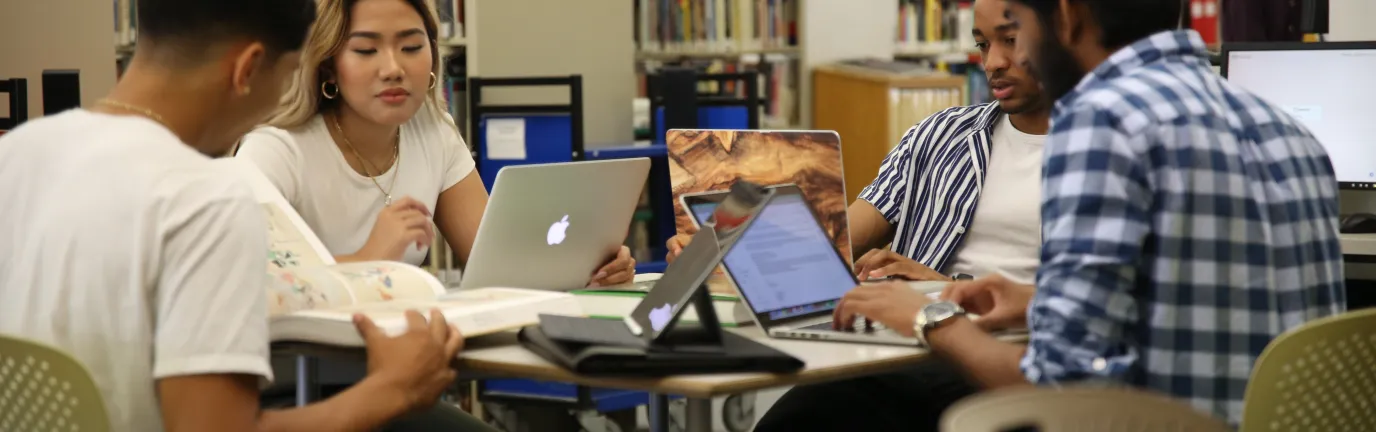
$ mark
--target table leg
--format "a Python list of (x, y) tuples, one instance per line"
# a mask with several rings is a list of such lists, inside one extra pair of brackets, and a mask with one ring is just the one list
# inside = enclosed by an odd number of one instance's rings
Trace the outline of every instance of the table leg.
[(296, 394), (296, 403), (298, 407), (307, 405), (311, 402), (319, 399), (320, 393), (318, 375), (318, 361), (316, 358), (302, 355), (297, 357), (296, 362), (296, 376), (297, 385)]
[(685, 426), (686, 432), (710, 432), (713, 430), (712, 399), (694, 398), (689, 398), (687, 401)]
[(654, 393), (649, 394), (649, 403), (647, 409), (647, 415), (649, 422), (649, 428), (650, 432), (669, 432), (670, 417), (669, 414), (669, 403), (667, 395)]

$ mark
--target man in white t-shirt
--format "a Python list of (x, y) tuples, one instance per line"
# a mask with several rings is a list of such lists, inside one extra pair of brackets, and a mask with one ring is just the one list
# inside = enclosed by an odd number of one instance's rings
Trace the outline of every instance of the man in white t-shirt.
[[(110, 94), (92, 106), (28, 122), (0, 139), (0, 203), (0, 311), (0, 333), (47, 344), (71, 354), (89, 370), (102, 395), (114, 431), (372, 430), (405, 413), (430, 407), (455, 375), (448, 362), (461, 347), (462, 337), (442, 320), (412, 314), (412, 328), (397, 337), (388, 337), (365, 319), (355, 319), (368, 345), (370, 374), (363, 382), (333, 398), (300, 409), (260, 412), (258, 387), (271, 378), (265, 292), (266, 222), (249, 189), (215, 167), (208, 155), (219, 155), (275, 107), (287, 77), (295, 70), (306, 30), (315, 17), (311, 0), (141, 0), (139, 9), (140, 41), (131, 66)], [(21, 430), (38, 430), (38, 425), (19, 425)]]

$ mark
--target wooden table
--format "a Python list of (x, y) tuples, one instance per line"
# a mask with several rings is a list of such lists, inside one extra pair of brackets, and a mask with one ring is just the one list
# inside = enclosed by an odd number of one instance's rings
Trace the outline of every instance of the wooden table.
[(516, 343), (514, 334), (495, 335), (476, 341), (460, 354), (461, 370), (495, 376), (569, 382), (588, 386), (647, 391), (703, 399), (782, 386), (809, 384), (888, 372), (912, 365), (928, 355), (928, 350), (912, 347), (775, 339), (765, 337), (757, 326), (727, 329), (746, 336), (803, 360), (807, 365), (800, 372), (788, 374), (748, 373), (669, 376), (662, 378), (622, 378), (581, 376), (547, 361)]
[(712, 431), (712, 398), (784, 386), (817, 383), (889, 372), (914, 365), (929, 354), (928, 350), (912, 347), (775, 339), (767, 338), (757, 326), (728, 329), (794, 356), (805, 362), (804, 370), (788, 374), (751, 373), (686, 375), (657, 378), (626, 378), (581, 376), (549, 362), (519, 345), (513, 333), (489, 336), (475, 341), (460, 354), (460, 370), (496, 377), (519, 378), (566, 382), (595, 387), (646, 391), (654, 394), (649, 409), (652, 431), (668, 431), (667, 395), (681, 395), (687, 399), (686, 431)]
[[(757, 326), (727, 329), (746, 336), (794, 356), (805, 362), (805, 368), (795, 373), (785, 374), (752, 373), (685, 375), (656, 378), (627, 378), (582, 376), (549, 362), (520, 346), (513, 331), (471, 339), (459, 357), (460, 372), (467, 377), (492, 378), (520, 378), (566, 382), (595, 387), (646, 391), (654, 394), (650, 408), (651, 431), (667, 431), (667, 395), (680, 395), (687, 398), (687, 431), (710, 431), (712, 427), (711, 398), (784, 386), (817, 383), (890, 372), (914, 365), (930, 354), (925, 348), (813, 341), (772, 339), (765, 336)], [(361, 350), (332, 348), (306, 344), (276, 344), (273, 352), (280, 355), (361, 357)], [(298, 364), (298, 402), (304, 404), (314, 397), (311, 361), (302, 359)]]

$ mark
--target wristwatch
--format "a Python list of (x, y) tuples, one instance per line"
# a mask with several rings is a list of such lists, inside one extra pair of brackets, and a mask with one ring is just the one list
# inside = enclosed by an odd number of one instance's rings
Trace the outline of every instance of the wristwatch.
[(914, 323), (914, 333), (916, 337), (922, 345), (927, 346), (927, 331), (940, 326), (958, 316), (966, 315), (966, 311), (957, 304), (947, 301), (942, 301), (929, 304), (924, 307), (917, 313)]

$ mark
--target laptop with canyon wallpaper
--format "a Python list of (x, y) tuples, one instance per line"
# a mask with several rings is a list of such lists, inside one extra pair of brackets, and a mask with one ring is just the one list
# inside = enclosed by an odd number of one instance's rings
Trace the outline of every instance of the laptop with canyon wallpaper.
[(680, 198), (686, 194), (726, 191), (736, 182), (742, 180), (765, 186), (787, 184), (797, 185), (839, 252), (845, 257), (852, 257), (846, 214), (847, 206), (839, 135), (832, 131), (764, 131), (675, 129), (667, 132), (666, 143), (673, 195), (676, 226), (679, 233), (690, 231), (694, 225)]

